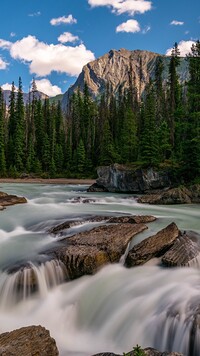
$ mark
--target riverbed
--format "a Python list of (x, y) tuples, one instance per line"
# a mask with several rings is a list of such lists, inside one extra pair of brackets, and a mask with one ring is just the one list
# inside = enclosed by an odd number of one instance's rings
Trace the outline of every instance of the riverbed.
[[(116, 264), (105, 267), (94, 276), (85, 276), (75, 281), (62, 283), (62, 266), (53, 266), (47, 261), (44, 251), (58, 244), (60, 237), (55, 237), (48, 233), (50, 228), (67, 220), (83, 220), (95, 215), (108, 216), (114, 216), (126, 214), (143, 215), (147, 214), (156, 216), (158, 221), (148, 224), (149, 229), (133, 239), (131, 246), (153, 234), (173, 221), (177, 224), (180, 230), (190, 230), (200, 233), (200, 212), (199, 205), (157, 206), (138, 204), (134, 196), (108, 193), (86, 193), (87, 185), (43, 184), (15, 184), (0, 183), (0, 190), (12, 194), (24, 196), (29, 200), (27, 204), (9, 207), (0, 213), (0, 332), (10, 331), (22, 326), (39, 324), (47, 328), (55, 339), (61, 355), (74, 356), (90, 356), (98, 352), (109, 351), (120, 353), (129, 351), (136, 345), (156, 347), (161, 350), (165, 350), (181, 352), (188, 356), (200, 356), (200, 339), (199, 330), (196, 331), (193, 348), (193, 355), (189, 354), (190, 350), (190, 338), (194, 304), (196, 307), (200, 301), (200, 272), (198, 268), (185, 268), (167, 269), (157, 266), (144, 266), (130, 269), (126, 269), (122, 264)], [(34, 295), (25, 291), (19, 298), (15, 287), (16, 273), (8, 274), (10, 270), (27, 263), (31, 263), (37, 274), (38, 278), (39, 290)], [(98, 223), (88, 222), (73, 227), (67, 231), (66, 236), (94, 227)], [(53, 278), (54, 282), (50, 284), (48, 278)], [(55, 274), (61, 275), (58, 279)]]

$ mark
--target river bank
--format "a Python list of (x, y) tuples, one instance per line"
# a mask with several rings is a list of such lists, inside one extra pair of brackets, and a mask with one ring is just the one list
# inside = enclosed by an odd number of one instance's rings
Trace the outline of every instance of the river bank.
[(69, 178), (71, 179), (65, 178), (51, 178), (47, 179), (43, 178), (31, 178), (27, 177), (29, 178), (15, 178), (17, 179), (11, 178), (0, 178), (0, 184), (3, 183), (25, 183), (44, 184), (78, 184), (84, 184), (88, 185), (96, 183), (95, 182), (95, 180), (91, 179), (81, 179)]

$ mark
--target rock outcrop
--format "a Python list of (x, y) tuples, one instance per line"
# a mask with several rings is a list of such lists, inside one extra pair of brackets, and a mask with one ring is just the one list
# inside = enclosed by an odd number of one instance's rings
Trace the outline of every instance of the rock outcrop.
[(66, 242), (66, 246), (58, 248), (50, 253), (52, 255), (63, 262), (66, 267), (69, 278), (74, 279), (86, 274), (93, 274), (98, 271), (99, 268), (109, 263), (117, 263), (125, 252), (128, 244), (135, 235), (147, 229), (147, 226), (143, 224), (128, 224), (118, 224), (101, 226), (88, 231), (77, 234), (62, 241), (63, 243)]
[(133, 247), (129, 252), (127, 256), (124, 264), (128, 267), (143, 265), (151, 259), (156, 257), (160, 257), (173, 245), (177, 238), (181, 234), (179, 230), (175, 223), (172, 223), (160, 231), (156, 234), (144, 240), (138, 244)]
[(162, 258), (162, 263), (166, 266), (170, 267), (171, 265), (172, 267), (179, 266), (200, 266), (200, 243), (199, 238), (193, 238), (193, 236), (187, 236), (187, 235), (186, 231), (185, 233), (179, 236), (176, 240), (171, 248), (166, 252)]
[[(106, 54), (84, 66), (83, 69), (74, 85), (68, 89), (68, 90), (64, 95), (62, 101), (62, 107), (66, 112), (70, 97), (79, 87), (82, 92), (85, 84), (86, 83), (93, 98), (98, 98), (106, 90), (109, 82), (109, 87), (113, 94), (117, 93), (120, 86), (122, 90), (127, 89), (130, 85), (130, 80), (132, 80), (132, 84), (136, 89), (139, 98), (141, 97), (150, 78), (154, 79), (155, 73), (155, 66), (158, 58), (162, 57), (164, 66), (163, 80), (168, 79), (168, 72), (167, 68), (169, 63), (169, 57), (164, 56), (156, 53), (143, 50), (134, 50), (132, 51), (124, 49), (118, 50), (111, 50)], [(181, 60), (181, 64), (178, 68), (179, 77), (181, 81), (185, 81), (188, 76), (188, 66), (187, 61)]]
[(6, 193), (2, 192), (0, 192), (0, 209), (1, 211), (4, 207), (12, 205), (19, 204), (27, 203), (27, 202), (26, 198), (22, 197), (19, 197), (14, 195), (10, 195)]
[[(168, 173), (164, 171), (157, 171), (151, 168), (147, 169), (142, 169), (134, 168), (124, 165), (114, 164), (110, 166), (106, 166), (98, 167), (97, 171), (98, 177), (96, 181), (96, 186), (104, 187), (107, 191), (112, 192), (137, 193), (143, 193), (150, 190), (161, 189), (169, 187), (171, 183)], [(95, 190), (95, 186), (93, 184), (87, 191), (91, 192)]]
[(190, 187), (179, 187), (166, 190), (153, 194), (148, 194), (138, 199), (139, 204), (140, 203), (157, 204), (183, 204), (200, 203), (200, 185), (197, 184)]
[(9, 332), (4, 333), (0, 335), (0, 356), (14, 356), (18, 355), (23, 356), (34, 356), (38, 355), (45, 356), (55, 356), (59, 355), (55, 340), (51, 337), (49, 331), (44, 328), (45, 327), (39, 326), (31, 326), (27, 327), (23, 327), (19, 329)]

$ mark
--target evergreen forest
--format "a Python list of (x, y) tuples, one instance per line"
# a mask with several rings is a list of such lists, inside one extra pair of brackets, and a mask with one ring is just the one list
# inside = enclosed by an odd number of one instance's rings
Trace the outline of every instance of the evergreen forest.
[(9, 108), (5, 105), (3, 92), (0, 88), (0, 177), (17, 177), (25, 173), (33, 176), (50, 177), (94, 177), (96, 167), (100, 165), (108, 165), (113, 163), (130, 164), (137, 167), (149, 167), (166, 168), (170, 170), (179, 182), (199, 182), (200, 172), (200, 42), (198, 41), (192, 46), (190, 54), (187, 58), (189, 71), (189, 80), (185, 83), (180, 84), (177, 69), (180, 64), (180, 54), (176, 42), (173, 48), (168, 66), (168, 80), (163, 82), (163, 64), (162, 57), (158, 57), (155, 70), (155, 78), (149, 82), (141, 100), (138, 99), (138, 94), (133, 83), (133, 79), (129, 73), (129, 87), (125, 90), (119, 88), (117, 95), (113, 95), (112, 89), (108, 84), (104, 92), (98, 100), (92, 100), (86, 83), (83, 92), (79, 90), (71, 96), (67, 114), (63, 115), (60, 102), (51, 104), (47, 98), (43, 101), (36, 98), (35, 93), (37, 89), (33, 79), (31, 100), (25, 106), (23, 101), (22, 82), (20, 77), (17, 94), (13, 83), (9, 101)]

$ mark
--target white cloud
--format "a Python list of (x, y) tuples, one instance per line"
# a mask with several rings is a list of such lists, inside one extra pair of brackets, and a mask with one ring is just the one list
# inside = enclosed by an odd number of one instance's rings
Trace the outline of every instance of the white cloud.
[(131, 19), (132, 20), (127, 20), (127, 21), (123, 23), (118, 26), (117, 25), (116, 32), (129, 32), (133, 33), (141, 31), (140, 30), (140, 26), (138, 22), (138, 21)]
[[(192, 43), (193, 45), (195, 42), (191, 40), (187, 41), (186, 41), (183, 40), (178, 43), (178, 47), (180, 52), (180, 56), (181, 56), (185, 57), (187, 54), (191, 52)], [(170, 56), (173, 48), (169, 48), (166, 52), (166, 55), (169, 56)]]
[(38, 12), (28, 14), (29, 17), (37, 17), (41, 15), (41, 12), (40, 11), (36, 11)]
[(16, 33), (12, 32), (10, 33), (10, 37), (15, 37), (16, 35)]
[(61, 89), (56, 85), (52, 85), (52, 84), (49, 80), (44, 78), (44, 79), (39, 80), (35, 80), (36, 86), (37, 86), (37, 90), (42, 92), (51, 97), (51, 96), (55, 96), (62, 93)]
[[(4, 84), (0, 87), (4, 90), (12, 90), (12, 84), (6, 83)], [(17, 89), (15, 86), (15, 91), (17, 91)]]
[(0, 59), (0, 70), (5, 70), (7, 68), (8, 64), (9, 63), (6, 63), (1, 57)]
[(175, 20), (174, 20), (172, 21), (171, 21), (170, 25), (176, 25), (174, 26), (181, 25), (179, 26), (184, 25), (184, 22)]
[(147, 11), (151, 10), (152, 6), (152, 2), (151, 1), (143, 0), (88, 0), (89, 5), (92, 7), (104, 6), (111, 7), (112, 11), (117, 14), (120, 15), (124, 13), (128, 13), (129, 15), (133, 15), (136, 13), (144, 14)]
[(1, 39), (0, 40), (0, 48), (5, 49), (10, 49), (10, 48), (12, 44), (12, 42)]
[(50, 22), (51, 25), (55, 26), (63, 24), (70, 24), (77, 23), (77, 21), (71, 14), (67, 16), (68, 17), (64, 16), (60, 17), (51, 19)]
[(87, 63), (95, 59), (94, 55), (91, 51), (86, 48), (84, 44), (79, 45), (74, 47), (61, 44), (48, 44), (40, 41), (34, 36), (29, 35), (13, 43), (9, 42), (9, 47), (6, 41), (0, 39), (0, 44), (2, 43), (5, 48), (9, 49), (11, 57), (29, 64), (30, 73), (34, 73), (38, 76), (44, 76), (48, 75), (53, 71), (65, 73), (71, 76), (77, 76), (81, 71), (83, 66)]
[(75, 36), (69, 32), (65, 32), (58, 37), (58, 41), (62, 43), (72, 42), (73, 43), (79, 40), (79, 37), (77, 36)]

